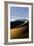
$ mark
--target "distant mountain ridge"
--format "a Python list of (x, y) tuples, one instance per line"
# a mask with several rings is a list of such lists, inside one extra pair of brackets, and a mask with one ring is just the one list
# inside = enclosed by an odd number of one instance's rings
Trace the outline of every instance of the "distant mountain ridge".
[(10, 22), (21, 21), (28, 21), (28, 19), (20, 19), (16, 20)]

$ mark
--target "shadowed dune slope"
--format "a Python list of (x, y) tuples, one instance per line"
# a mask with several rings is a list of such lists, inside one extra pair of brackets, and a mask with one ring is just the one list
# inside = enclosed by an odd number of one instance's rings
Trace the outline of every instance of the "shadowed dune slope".
[(10, 30), (10, 39), (18, 39), (29, 38), (29, 22), (25, 23), (23, 26), (21, 22), (21, 27), (19, 23), (19, 26), (14, 28), (13, 26)]

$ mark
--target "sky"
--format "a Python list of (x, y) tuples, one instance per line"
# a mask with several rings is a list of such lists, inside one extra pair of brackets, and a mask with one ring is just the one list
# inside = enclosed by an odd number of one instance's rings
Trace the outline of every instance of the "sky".
[(29, 8), (27, 7), (17, 7), (11, 6), (10, 9), (10, 21), (14, 21), (19, 19), (23, 20), (21, 19), (28, 19), (29, 17)]

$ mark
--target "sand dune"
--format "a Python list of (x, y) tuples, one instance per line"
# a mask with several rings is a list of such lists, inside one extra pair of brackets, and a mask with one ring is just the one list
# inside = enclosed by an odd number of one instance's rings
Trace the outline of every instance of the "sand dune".
[(23, 37), (23, 34), (27, 31), (27, 27), (26, 26), (24, 27), (17, 28), (13, 29), (10, 29), (10, 37), (13, 38), (18, 38)]
[(10, 38), (13, 39), (24, 38), (28, 38), (29, 36), (29, 29), (28, 31), (29, 27), (28, 25), (29, 25), (28, 21), (25, 25), (24, 23), (24, 27), (21, 23), (20, 28), (18, 25), (18, 28), (16, 27), (12, 29), (10, 29)]

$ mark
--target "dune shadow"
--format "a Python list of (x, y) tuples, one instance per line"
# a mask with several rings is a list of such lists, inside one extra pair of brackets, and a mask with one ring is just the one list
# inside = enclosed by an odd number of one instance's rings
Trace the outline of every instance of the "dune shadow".
[[(23, 39), (23, 38), (29, 38), (29, 21), (28, 22), (24, 24), (24, 21), (16, 21), (16, 22), (10, 22), (10, 39)], [(23, 24), (24, 24), (24, 25)]]

